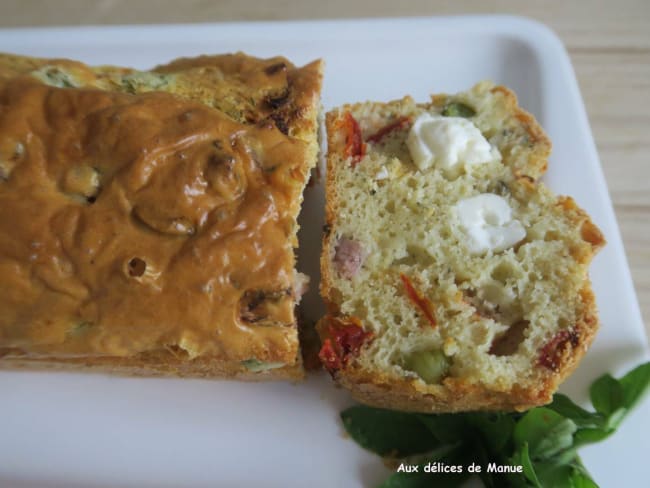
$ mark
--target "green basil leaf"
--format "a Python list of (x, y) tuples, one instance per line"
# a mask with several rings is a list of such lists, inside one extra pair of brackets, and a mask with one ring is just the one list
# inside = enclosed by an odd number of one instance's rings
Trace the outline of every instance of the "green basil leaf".
[(619, 408), (610, 414), (607, 420), (605, 427), (608, 430), (612, 432), (616, 430), (626, 416), (630, 409), (624, 408)]
[(565, 417), (570, 419), (579, 427), (602, 427), (605, 423), (605, 419), (602, 415), (588, 411), (575, 404), (571, 399), (564, 395), (559, 393), (556, 393), (553, 398), (553, 402), (546, 407)]
[(419, 419), (418, 415), (362, 406), (355, 406), (342, 411), (341, 416), (345, 429), (354, 440), (363, 447), (382, 456), (400, 457), (427, 452), (441, 445)]
[(469, 434), (471, 429), (466, 420), (466, 414), (441, 414), (437, 415), (419, 415), (418, 418), (427, 428), (431, 434), (443, 444), (454, 443), (466, 438)]
[(577, 455), (572, 465), (574, 469), (571, 478), (572, 486), (576, 488), (599, 488), (597, 484), (593, 480), (582, 463), (581, 459)]
[(558, 454), (570, 448), (573, 443), (573, 434), (576, 430), (575, 424), (569, 419), (565, 419), (551, 427), (546, 437), (542, 438), (533, 448), (531, 455), (537, 458), (549, 458)]
[(552, 458), (554, 462), (568, 464), (574, 463), (577, 457), (577, 450), (574, 443), (571, 447), (559, 453)]
[(573, 435), (576, 430), (576, 424), (571, 420), (566, 418), (552, 410), (544, 407), (539, 407), (528, 411), (517, 423), (514, 430), (514, 441), (517, 448), (521, 447), (524, 443), (528, 443), (531, 459), (546, 459), (570, 447), (573, 443)]
[(584, 445), (598, 442), (603, 440), (610, 436), (614, 432), (613, 430), (609, 430), (597, 428), (578, 429), (574, 435), (574, 447), (579, 447)]
[(541, 485), (545, 488), (573, 488), (572, 479), (573, 472), (574, 470), (572, 466), (566, 464), (558, 463), (552, 461), (534, 462), (536, 474)]
[(378, 488), (426, 488), (430, 486), (431, 480), (425, 473), (394, 473), (385, 480)]
[[(510, 464), (515, 465), (521, 465), (523, 468), (523, 473), (526, 479), (530, 481), (535, 488), (544, 488), (540, 483), (529, 455), (528, 443), (526, 441), (513, 455), (510, 460)], [(517, 486), (521, 486), (519, 483)]]
[(461, 487), (466, 480), (470, 477), (470, 473), (444, 473), (440, 474), (417, 472), (419, 473), (395, 473), (385, 480), (378, 488), (430, 488), (435, 486), (437, 488), (456, 488)]
[(496, 482), (497, 475), (492, 473), (487, 472), (486, 466), (487, 467), (491, 460), (486, 449), (483, 445), (481, 439), (477, 438), (471, 445), (466, 446), (466, 449), (470, 451), (472, 455), (472, 459), (464, 465), (467, 466), (474, 462), (482, 468), (480, 473), (477, 474), (483, 483), (484, 488), (497, 488), (504, 485)]
[(603, 433), (589, 431), (579, 435), (581, 444), (602, 440), (613, 433), (622, 422), (632, 408), (637, 404), (647, 391), (650, 386), (650, 361), (635, 368), (618, 380), (607, 374), (600, 377), (591, 385), (590, 392), (592, 403), (598, 412), (606, 417), (603, 426)]
[[(467, 466), (471, 461), (466, 460), (467, 450), (460, 442), (455, 445), (442, 448), (426, 458), (426, 460), (418, 465), (418, 473), (397, 472), (390, 476), (379, 488), (429, 488), (433, 486), (443, 488), (453, 488), (460, 487), (472, 475), (467, 470)], [(439, 473), (425, 471), (427, 465), (431, 465), (436, 462), (440, 462), (448, 466), (461, 466), (461, 472)]]
[(578, 471), (573, 471), (570, 479), (572, 484), (570, 485), (574, 488), (599, 488), (597, 484), (593, 480), (592, 478), (585, 473)]
[(576, 456), (571, 463), (552, 461), (535, 463), (536, 469), (541, 483), (543, 487), (572, 488), (598, 488), (598, 486), (592, 479), (584, 467), (579, 457)]
[(502, 451), (510, 440), (515, 426), (515, 422), (512, 416), (504, 413), (476, 413), (472, 414), (468, 414), (468, 423), (478, 431), (484, 443), (491, 453), (498, 453)]
[(630, 411), (637, 404), (647, 391), (650, 386), (650, 361), (635, 368), (622, 377), (619, 382), (623, 390), (624, 400), (624, 407)]
[(614, 378), (609, 374), (605, 374), (596, 380), (590, 387), (590, 395), (592, 403), (597, 412), (607, 417), (616, 410), (624, 406), (624, 391), (619, 381)]

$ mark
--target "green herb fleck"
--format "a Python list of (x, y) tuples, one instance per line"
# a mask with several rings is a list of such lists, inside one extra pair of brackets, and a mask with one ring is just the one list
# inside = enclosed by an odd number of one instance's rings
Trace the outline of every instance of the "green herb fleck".
[(81, 321), (73, 325), (68, 331), (68, 335), (77, 336), (85, 333), (93, 326), (92, 322), (85, 321)]
[(382, 456), (400, 457), (425, 452), (443, 445), (425, 429), (417, 416), (407, 413), (397, 412), (379, 409), (371, 409), (361, 406), (356, 406), (345, 410), (341, 415), (344, 426), (353, 439), (363, 447)]
[(134, 72), (126, 75), (122, 76), (120, 81), (122, 86), (126, 92), (133, 94), (152, 91), (164, 88), (170, 83), (170, 75), (150, 72)]
[(79, 86), (70, 74), (56, 66), (47, 65), (31, 72), (32, 76), (47, 85), (62, 88), (73, 88)]
[(241, 361), (241, 365), (247, 369), (252, 372), (260, 372), (279, 368), (285, 366), (285, 363), (275, 362), (264, 362), (259, 360), (255, 358), (245, 360)]

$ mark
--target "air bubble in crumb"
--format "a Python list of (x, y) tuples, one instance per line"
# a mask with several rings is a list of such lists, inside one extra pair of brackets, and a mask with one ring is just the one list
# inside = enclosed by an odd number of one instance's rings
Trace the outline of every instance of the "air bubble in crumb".
[(140, 277), (144, 275), (147, 266), (145, 261), (136, 257), (131, 259), (128, 263), (128, 272), (129, 276), (134, 277)]

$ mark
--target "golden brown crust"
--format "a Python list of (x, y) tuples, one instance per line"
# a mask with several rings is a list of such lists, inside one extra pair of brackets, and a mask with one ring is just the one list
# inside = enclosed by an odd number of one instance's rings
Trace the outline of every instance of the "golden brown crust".
[(560, 196), (558, 199), (558, 204), (563, 210), (565, 214), (570, 215), (575, 227), (580, 229), (581, 236), (585, 242), (589, 243), (591, 247), (590, 252), (586, 252), (573, 249), (570, 250), (578, 262), (588, 264), (596, 253), (605, 246), (606, 242), (605, 238), (601, 231), (592, 221), (587, 213), (577, 205), (573, 198), (566, 196)]
[(148, 71), (141, 71), (130, 68), (111, 66), (91, 67), (74, 60), (37, 58), (0, 53), (0, 82), (26, 74), (67, 87), (91, 88), (136, 94), (157, 90), (164, 91), (217, 109), (243, 124), (257, 124), (267, 120), (273, 123), (283, 132), (311, 144), (315, 139), (324, 65), (322, 60), (316, 60), (302, 67), (297, 67), (284, 57), (262, 59), (239, 53), (177, 59)]
[(218, 109), (228, 114), (240, 122), (254, 124), (267, 120), (272, 121), (285, 134), (312, 141), (317, 122), (316, 117), (322, 79), (323, 64), (321, 59), (299, 68), (283, 57), (276, 57), (262, 60), (241, 53), (221, 55), (179, 59), (153, 69), (154, 72), (178, 75), (175, 81), (179, 86), (181, 96), (190, 96)]
[[(3, 161), (5, 147), (0, 148), (0, 194), (5, 214), (23, 190), (26, 174), (45, 191), (38, 193), (39, 219), (23, 219), (13, 238), (47, 243), (44, 260), (64, 264), (62, 278), (50, 279), (25, 272), (23, 251), (2, 236), (9, 236), (8, 227), (0, 225), (0, 263), (6, 283), (19, 283), (2, 307), (6, 313), (0, 315), (0, 347), (6, 349), (1, 367), (48, 367), (59, 360), (67, 369), (83, 364), (109, 372), (227, 377), (298, 378), (302, 373), (295, 315), (294, 260), (298, 214), (304, 186), (318, 154), (317, 125), (322, 69), (320, 60), (298, 69), (284, 58), (260, 59), (238, 54), (179, 60), (148, 72), (116, 67), (91, 68), (78, 62), (0, 55), (0, 95), (5, 109), (0, 123), (5, 137), (12, 143), (9, 163)], [(252, 374), (245, 368), (250, 359), (264, 364), (253, 364), (255, 370), (273, 365), (270, 371)], [(45, 145), (47, 157), (25, 141)], [(30, 128), (14, 121), (27, 118), (35, 123)], [(60, 126), (66, 129), (60, 138), (49, 136)], [(83, 258), (96, 245), (99, 257)], [(13, 211), (29, 211), (27, 204), (16, 204)], [(20, 101), (32, 99), (37, 103), (20, 105)], [(151, 352), (165, 346), (170, 352)], [(28, 315), (25, 303), (34, 302)]]
[(144, 353), (134, 357), (68, 358), (24, 358), (16, 357), (3, 359), (0, 363), (2, 369), (33, 371), (37, 370), (83, 372), (95, 372), (126, 376), (153, 377), (174, 377), (212, 379), (234, 379), (248, 381), (283, 380), (299, 381), (304, 379), (304, 370), (300, 361), (292, 366), (285, 366), (258, 372), (251, 372), (237, 363), (224, 361), (217, 358), (203, 357), (188, 360), (177, 354), (168, 352), (157, 352), (155, 353)]

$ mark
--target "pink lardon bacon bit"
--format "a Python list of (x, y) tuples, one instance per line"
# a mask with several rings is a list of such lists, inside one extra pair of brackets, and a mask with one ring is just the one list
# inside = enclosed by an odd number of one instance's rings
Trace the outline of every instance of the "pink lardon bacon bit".
[(366, 257), (366, 253), (362, 245), (357, 241), (343, 237), (338, 242), (335, 248), (335, 253), (333, 262), (339, 275), (346, 279), (352, 279), (357, 275)]

